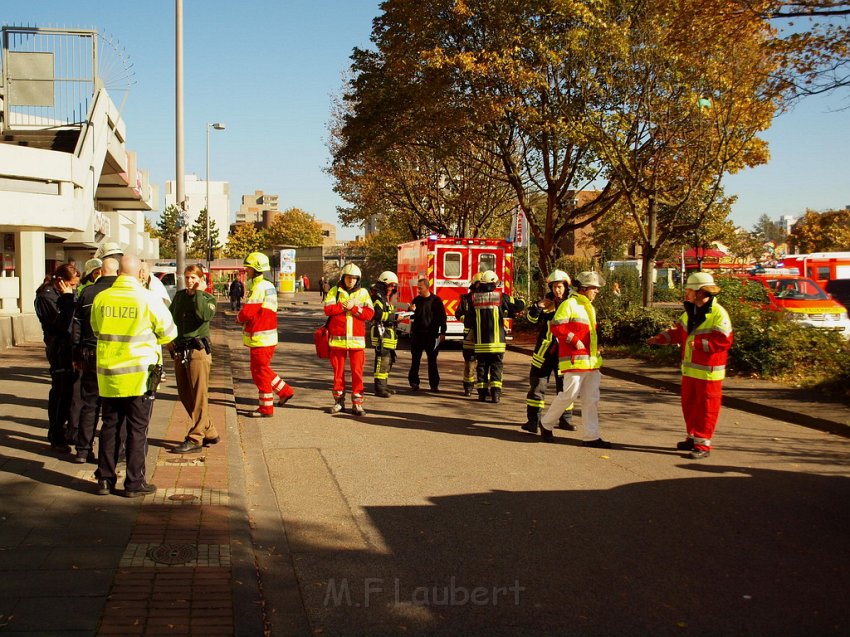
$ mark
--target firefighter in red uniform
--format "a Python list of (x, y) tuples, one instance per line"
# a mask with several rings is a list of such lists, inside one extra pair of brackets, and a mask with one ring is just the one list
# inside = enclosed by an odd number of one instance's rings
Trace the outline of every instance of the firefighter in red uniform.
[(709, 456), (711, 448), (711, 439), (715, 429), (722, 401), (722, 381), (725, 377), (725, 367), (729, 350), (733, 342), (732, 326), (727, 312), (714, 298), (720, 290), (710, 273), (696, 272), (688, 277), (685, 289), (685, 311), (674, 327), (649, 339), (647, 343), (651, 345), (679, 344), (681, 348), (681, 404), (687, 430), (687, 439), (676, 444), (677, 449), (688, 452), (691, 459), (701, 459)]
[(360, 287), (361, 271), (355, 264), (346, 264), (342, 269), (339, 284), (328, 291), (324, 301), (324, 314), (330, 318), (328, 325), (330, 335), (330, 360), (334, 373), (333, 393), (334, 403), (329, 412), (335, 414), (344, 410), (345, 402), (345, 381), (344, 372), (346, 355), (348, 356), (352, 380), (352, 413), (357, 416), (363, 416), (364, 387), (363, 374), (365, 359), (366, 333), (366, 322), (373, 318), (374, 310), (368, 291)]
[(243, 264), (247, 269), (247, 297), (237, 317), (237, 322), (243, 325), (243, 344), (250, 348), (250, 367), (252, 379), (259, 391), (259, 408), (251, 413), (251, 417), (272, 417), (274, 412), (274, 394), (278, 394), (278, 406), (283, 406), (294, 394), (293, 388), (269, 367), (278, 342), (277, 301), (277, 292), (273, 284), (264, 278), (263, 273), (271, 270), (268, 257), (264, 253), (254, 252), (246, 257)]

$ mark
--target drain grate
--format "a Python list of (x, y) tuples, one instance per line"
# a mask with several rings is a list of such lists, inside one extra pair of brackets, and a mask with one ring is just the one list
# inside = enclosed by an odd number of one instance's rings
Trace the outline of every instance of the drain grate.
[(175, 494), (168, 497), (169, 500), (176, 501), (189, 501), (198, 499), (198, 496), (192, 494), (186, 493), (179, 494)]
[(147, 557), (152, 561), (161, 564), (166, 564), (171, 565), (182, 564), (196, 560), (198, 553), (197, 546), (189, 544), (163, 544), (158, 546), (150, 548), (147, 552)]

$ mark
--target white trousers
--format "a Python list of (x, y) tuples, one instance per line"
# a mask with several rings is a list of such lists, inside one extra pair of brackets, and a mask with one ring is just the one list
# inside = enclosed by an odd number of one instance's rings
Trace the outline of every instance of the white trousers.
[(564, 411), (568, 407), (580, 396), (581, 402), (581, 419), (583, 427), (583, 440), (590, 441), (600, 438), (598, 410), (598, 405), (600, 398), (600, 391), (601, 371), (597, 369), (592, 371), (570, 372), (563, 374), (564, 387), (562, 392), (558, 393), (541, 419), (541, 425), (551, 432)]

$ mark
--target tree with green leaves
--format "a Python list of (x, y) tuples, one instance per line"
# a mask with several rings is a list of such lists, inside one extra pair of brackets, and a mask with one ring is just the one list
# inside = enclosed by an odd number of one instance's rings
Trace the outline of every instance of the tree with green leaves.
[(832, 210), (820, 213), (810, 210), (795, 224), (789, 238), (792, 245), (797, 252), (804, 253), (827, 251), (847, 251), (850, 247), (850, 210), (844, 209), (842, 210)]
[(787, 235), (779, 224), (773, 221), (767, 214), (763, 214), (759, 218), (753, 228), (753, 233), (761, 239), (762, 243), (772, 242), (777, 245), (783, 243), (787, 240)]
[(266, 250), (269, 244), (264, 232), (259, 232), (251, 222), (245, 224), (237, 225), (234, 233), (230, 235), (228, 241), (223, 250), (223, 256), (226, 258), (243, 259), (252, 252)]
[(322, 245), (321, 225), (317, 222), (315, 216), (300, 209), (292, 207), (276, 215), (265, 234), (268, 247), (287, 246), (305, 247)]
[(176, 258), (177, 250), (177, 239), (180, 228), (180, 210), (174, 205), (169, 205), (162, 213), (157, 223), (157, 235), (159, 239), (159, 257), (165, 259), (172, 259)]
[[(191, 242), (187, 249), (187, 256), (193, 258), (205, 260), (207, 257), (207, 209), (203, 208), (199, 214), (195, 222), (189, 231)], [(220, 252), (222, 247), (220, 243), (219, 230), (214, 219), (210, 218), (209, 229), (209, 234), (211, 250), (213, 259), (217, 258)]]

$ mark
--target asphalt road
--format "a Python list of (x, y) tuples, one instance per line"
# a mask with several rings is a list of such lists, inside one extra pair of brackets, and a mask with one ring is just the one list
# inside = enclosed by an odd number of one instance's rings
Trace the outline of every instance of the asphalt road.
[[(850, 526), (850, 440), (731, 409), (722, 410), (711, 459), (691, 462), (673, 447), (684, 435), (677, 396), (611, 377), (603, 378), (601, 410), (602, 434), (615, 448), (603, 451), (579, 447), (579, 434), (556, 430), (557, 444), (547, 445), (518, 428), (524, 420), (528, 356), (510, 352), (505, 356), (505, 388), (502, 404), (483, 404), (461, 395), (461, 351), (454, 347), (440, 353), (441, 394), (407, 391), (408, 351), (401, 351), (390, 384), (401, 393), (384, 400), (367, 395), (367, 416), (329, 415), (331, 367), (314, 355), (310, 334), (323, 320), (316, 306), (289, 305), (281, 312), (282, 341), (273, 367), (296, 388), (296, 397), (272, 419), (239, 418), (247, 471), (248, 504), (257, 541), (268, 551), (258, 560), (266, 601), (266, 615), (274, 634), (342, 634), (811, 635), (850, 634), (850, 607), (847, 603)], [(237, 406), (245, 410), (255, 409), (256, 393), (236, 330), (229, 333)]]

